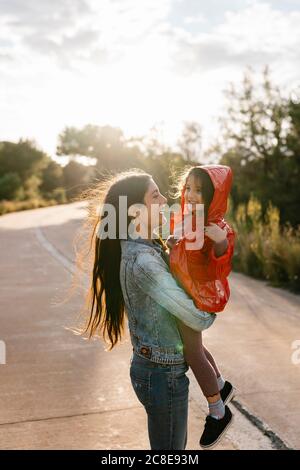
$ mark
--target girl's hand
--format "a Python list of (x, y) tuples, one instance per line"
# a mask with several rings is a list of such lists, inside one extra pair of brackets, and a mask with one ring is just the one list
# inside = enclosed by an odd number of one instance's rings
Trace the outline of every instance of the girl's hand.
[(217, 224), (211, 223), (210, 224), (210, 225), (205, 227), (204, 230), (205, 235), (207, 235), (210, 239), (216, 243), (220, 243), (226, 240), (227, 236), (227, 230), (225, 229), (220, 228)]

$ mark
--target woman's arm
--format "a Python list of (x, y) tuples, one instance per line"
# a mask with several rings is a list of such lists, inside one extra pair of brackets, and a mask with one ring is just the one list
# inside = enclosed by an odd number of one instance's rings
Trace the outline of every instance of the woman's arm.
[(212, 324), (215, 319), (216, 315), (212, 313), (207, 313), (196, 308), (193, 301), (177, 283), (170, 272), (166, 264), (159, 255), (153, 255), (148, 252), (138, 254), (133, 266), (133, 272), (135, 277), (135, 281), (137, 285), (145, 294), (150, 296), (160, 305), (192, 329), (196, 331), (201, 331), (208, 328)]

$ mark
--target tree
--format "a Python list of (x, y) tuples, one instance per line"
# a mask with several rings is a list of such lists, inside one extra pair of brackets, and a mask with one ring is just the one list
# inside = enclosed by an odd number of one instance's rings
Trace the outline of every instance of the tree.
[(49, 157), (42, 151), (37, 148), (34, 142), (27, 140), (21, 140), (17, 143), (9, 142), (0, 142), (0, 176), (10, 172), (16, 172), (23, 182), (25, 180), (29, 177), (34, 174), (40, 173), (43, 168), (47, 165), (47, 160)]
[(18, 174), (14, 172), (9, 172), (0, 177), (0, 199), (12, 200), (16, 198), (18, 193), (22, 187), (22, 182)]
[(48, 164), (49, 158), (46, 154), (37, 148), (34, 142), (27, 140), (21, 140), (17, 143), (9, 142), (5, 141), (0, 143), (0, 193), (2, 198), (13, 199), (17, 197), (20, 199), (34, 197), (38, 195), (39, 186), (41, 183), (41, 174), (43, 170)]
[[(240, 90), (233, 85), (226, 91), (227, 103), (227, 112), (220, 120), (222, 137), (216, 146), (212, 149), (219, 157), (221, 163), (227, 164), (232, 167), (234, 175), (232, 197), (235, 208), (240, 203), (247, 203), (251, 195), (255, 196), (262, 204), (264, 214), (270, 202), (280, 210), (281, 223), (290, 222), (294, 225), (300, 224), (300, 213), (292, 213), (291, 208), (298, 204), (299, 198), (298, 186), (293, 175), (299, 175), (299, 160), (297, 146), (298, 137), (297, 130), (297, 113), (295, 109), (281, 93), (279, 89), (272, 84), (268, 68), (264, 69), (262, 83), (256, 87), (251, 70), (247, 70)], [(294, 123), (291, 114), (291, 109), (295, 110)]]
[(40, 189), (43, 195), (47, 197), (56, 189), (62, 187), (64, 182), (63, 177), (63, 167), (53, 160), (49, 158), (48, 165), (43, 169), (42, 174), (42, 181)]
[(158, 185), (162, 193), (168, 198), (170, 203), (174, 202), (170, 197), (170, 185), (175, 183), (172, 179), (178, 171), (178, 170), (182, 170), (186, 165), (186, 161), (180, 153), (170, 152), (172, 151), (167, 151), (159, 155), (151, 155), (146, 157), (145, 161), (144, 170), (151, 174)]
[(71, 160), (63, 169), (63, 185), (66, 190), (68, 198), (72, 198), (76, 196), (82, 192), (86, 188), (88, 184), (91, 179), (91, 171), (92, 167), (89, 167), (85, 165), (81, 164), (76, 161)]
[(300, 216), (299, 212), (300, 202), (300, 191), (299, 187), (300, 177), (300, 98), (296, 96), (293, 98), (291, 97), (288, 102), (288, 109), (290, 120), (290, 125), (287, 137), (287, 142), (288, 154), (286, 170), (288, 174), (288, 192), (290, 197), (285, 209), (286, 219), (295, 223), (293, 224), (300, 224)]
[(185, 159), (189, 162), (193, 162), (197, 161), (199, 162), (201, 158), (202, 142), (202, 130), (200, 124), (194, 121), (185, 122), (184, 128), (181, 136), (178, 141), (178, 145)]
[(89, 157), (95, 160), (97, 169), (101, 171), (104, 170), (113, 170), (129, 168), (136, 165), (139, 160), (140, 153), (136, 147), (132, 149), (126, 145), (126, 140), (121, 129), (109, 126), (103, 126), (87, 125), (81, 129), (70, 127), (65, 128), (58, 138), (57, 154), (69, 156), (74, 160), (80, 161), (79, 157)]

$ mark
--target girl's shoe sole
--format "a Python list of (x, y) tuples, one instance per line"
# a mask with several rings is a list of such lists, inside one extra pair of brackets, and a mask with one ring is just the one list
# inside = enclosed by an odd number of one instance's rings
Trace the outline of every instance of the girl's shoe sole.
[(224, 403), (224, 405), (228, 404), (236, 395), (238, 392), (238, 390), (234, 387), (233, 387), (230, 394), (229, 394)]
[(217, 445), (225, 434), (231, 425), (233, 421), (234, 417), (233, 413), (230, 421), (225, 428), (216, 441), (215, 440), (212, 444), (205, 446), (204, 446), (200, 444), (200, 447), (205, 450), (210, 449), (211, 449)]

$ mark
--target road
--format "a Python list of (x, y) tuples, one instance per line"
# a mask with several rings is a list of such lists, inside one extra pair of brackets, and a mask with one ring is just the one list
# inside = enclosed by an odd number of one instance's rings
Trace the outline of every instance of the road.
[[(0, 449), (148, 449), (146, 416), (131, 387), (129, 375), (131, 348), (129, 336), (111, 352), (106, 351), (102, 342), (98, 340), (88, 341), (74, 334), (69, 328), (79, 325), (78, 315), (82, 304), (82, 290), (79, 286), (69, 299), (69, 293), (74, 265), (72, 241), (85, 213), (83, 204), (76, 203), (4, 215), (0, 218), (1, 262), (0, 339), (6, 347), (6, 364), (0, 364)], [(215, 356), (225, 377), (230, 379), (240, 390), (232, 407), (236, 421), (217, 449), (257, 449), (300, 448), (300, 410), (298, 403), (300, 388), (300, 366), (292, 363), (292, 342), (300, 339), (300, 297), (233, 272), (230, 280), (232, 295), (228, 305), (205, 335), (206, 345)], [(206, 413), (206, 405), (193, 376), (189, 370), (190, 384), (188, 449), (199, 449), (198, 443)]]

